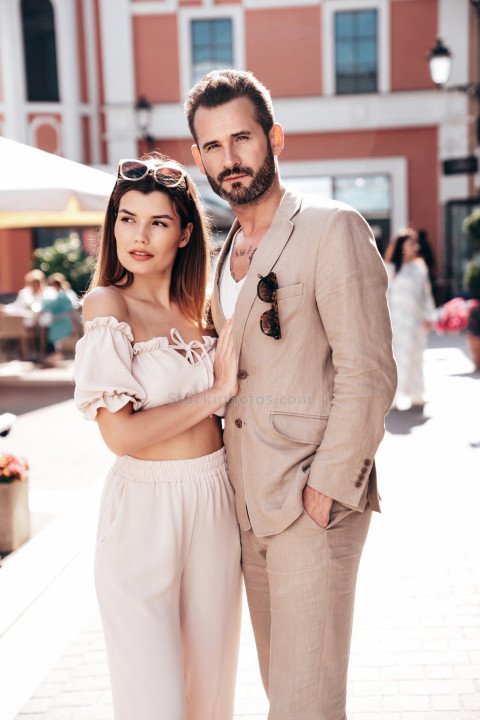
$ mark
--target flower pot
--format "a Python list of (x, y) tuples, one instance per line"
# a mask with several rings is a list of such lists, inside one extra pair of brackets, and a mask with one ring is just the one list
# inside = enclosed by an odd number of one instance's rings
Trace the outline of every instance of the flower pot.
[(0, 483), (0, 553), (3, 554), (13, 551), (30, 537), (30, 517), (28, 503), (28, 481), (14, 481), (10, 483)]
[(471, 356), (476, 370), (480, 370), (480, 336), (474, 335), (470, 333), (467, 333), (467, 339), (470, 349)]

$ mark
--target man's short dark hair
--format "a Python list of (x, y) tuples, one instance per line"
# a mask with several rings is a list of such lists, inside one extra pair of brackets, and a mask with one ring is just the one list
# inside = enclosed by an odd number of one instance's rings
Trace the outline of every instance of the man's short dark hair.
[(199, 107), (212, 108), (220, 106), (236, 99), (246, 97), (252, 102), (255, 108), (257, 122), (260, 124), (267, 136), (274, 123), (273, 107), (270, 94), (266, 87), (249, 71), (231, 70), (215, 70), (204, 76), (190, 91), (184, 106), (190, 130), (193, 138), (197, 141), (194, 125), (195, 114)]

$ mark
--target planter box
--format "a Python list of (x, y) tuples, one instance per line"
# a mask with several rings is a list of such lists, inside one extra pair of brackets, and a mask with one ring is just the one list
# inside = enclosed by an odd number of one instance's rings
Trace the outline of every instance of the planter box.
[(15, 481), (11, 483), (0, 483), (0, 553), (4, 554), (16, 549), (21, 544), (27, 540), (30, 536), (30, 517), (28, 503), (28, 482), (24, 481)]
[(480, 370), (480, 337), (469, 333), (467, 335), (467, 339), (470, 349), (472, 360), (477, 371)]

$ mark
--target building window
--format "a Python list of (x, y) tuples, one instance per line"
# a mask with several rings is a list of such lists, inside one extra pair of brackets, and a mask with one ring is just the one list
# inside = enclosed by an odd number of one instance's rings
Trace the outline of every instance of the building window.
[(351, 205), (364, 214), (384, 215), (387, 218), (391, 208), (391, 180), (388, 174), (380, 174), (376, 175), (338, 175), (333, 178), (333, 198)]
[(336, 94), (367, 93), (377, 92), (378, 86), (378, 64), (377, 9), (354, 11), (344, 11), (336, 12), (334, 25), (335, 37), (335, 54)]
[(21, 7), (27, 92), (28, 101), (37, 102), (59, 102), (54, 17), (53, 9), (50, 0), (22, 0)]
[(352, 206), (360, 212), (369, 223), (375, 237), (379, 251), (383, 254), (386, 248), (390, 237), (393, 211), (392, 204), (392, 180), (390, 175), (385, 173), (370, 174), (344, 175), (297, 177), (286, 178), (287, 185), (298, 191), (308, 193), (314, 193), (324, 198), (332, 198)]
[(375, 237), (379, 251), (383, 255), (388, 243), (391, 233), (392, 195), (392, 184), (391, 177), (386, 174), (377, 174), (373, 175), (338, 175), (333, 178), (333, 199), (349, 204), (359, 211), (368, 221)]
[(195, 83), (211, 70), (229, 67), (233, 67), (233, 36), (232, 19), (223, 17), (215, 19), (195, 19), (191, 21), (192, 65), (192, 84)]

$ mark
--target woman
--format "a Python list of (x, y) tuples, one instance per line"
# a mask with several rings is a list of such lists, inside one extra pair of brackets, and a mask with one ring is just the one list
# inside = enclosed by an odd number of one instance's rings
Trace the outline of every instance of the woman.
[(238, 391), (237, 370), (230, 323), (217, 341), (203, 325), (208, 258), (207, 226), (194, 184), (181, 166), (156, 153), (141, 161), (121, 161), (117, 181), (108, 204), (93, 287), (84, 300), (85, 335), (77, 344), (75, 371), (77, 405), (88, 419), (96, 419), (106, 445), (118, 456), (108, 477), (101, 504), (96, 552), (95, 575), (109, 661), (116, 720), (226, 720), (232, 717), (241, 603), (239, 534), (233, 504), (233, 491), (227, 476), (220, 420), (213, 415)]
[(69, 315), (72, 325), (72, 331), (71, 336), (77, 340), (83, 335), (82, 317), (81, 312), (81, 307), (79, 298), (64, 274), (59, 272), (49, 275), (48, 281), (50, 285), (53, 280), (58, 281), (60, 286), (70, 301), (71, 305), (71, 309)]
[(400, 410), (406, 410), (413, 406), (424, 407), (424, 397), (423, 353), (426, 346), (426, 338), (435, 310), (428, 274), (428, 269), (423, 259), (418, 254), (418, 234), (413, 230), (408, 228), (397, 235), (388, 246), (385, 256), (385, 260), (389, 279), (388, 299), (392, 322), (394, 355), (397, 363), (398, 383), (394, 406)]
[(48, 277), (47, 283), (52, 293), (49, 297), (44, 297), (42, 304), (42, 309), (44, 321), (47, 326), (47, 351), (46, 364), (63, 359), (63, 356), (61, 351), (62, 341), (70, 337), (73, 333), (72, 312), (74, 308), (71, 301), (62, 284), (62, 275), (55, 273)]
[(50, 281), (54, 280), (58, 281), (59, 285), (66, 294), (70, 300), (71, 304), (73, 308), (80, 308), (80, 303), (79, 298), (64, 274), (59, 272), (56, 272), (49, 276), (48, 281), (50, 285)]

